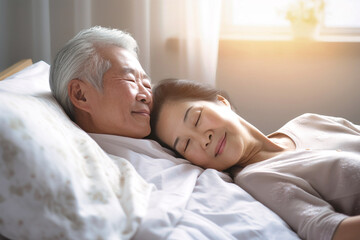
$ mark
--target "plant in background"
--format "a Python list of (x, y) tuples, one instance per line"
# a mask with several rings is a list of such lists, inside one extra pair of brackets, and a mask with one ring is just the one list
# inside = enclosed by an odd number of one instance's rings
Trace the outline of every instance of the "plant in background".
[(325, 4), (325, 0), (296, 0), (290, 4), (286, 10), (286, 14), (285, 15), (286, 19), (290, 21), (294, 39), (313, 39), (317, 36), (319, 31), (320, 25), (323, 19)]
[(324, 0), (297, 0), (290, 4), (286, 12), (286, 19), (290, 21), (293, 24), (299, 22), (315, 25), (319, 24), (322, 20), (323, 15), (325, 6), (325, 4)]

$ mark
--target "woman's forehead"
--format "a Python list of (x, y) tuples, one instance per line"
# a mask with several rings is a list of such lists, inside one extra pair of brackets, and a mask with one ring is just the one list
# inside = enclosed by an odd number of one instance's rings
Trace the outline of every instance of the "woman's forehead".
[(200, 105), (209, 102), (209, 101), (200, 100), (194, 99), (168, 99), (170, 100), (166, 100), (166, 103), (165, 101), (164, 105), (168, 105), (168, 107), (172, 107), (176, 106), (178, 107), (182, 106), (184, 107), (192, 105)]
[(169, 117), (168, 114), (179, 114), (184, 111), (184, 110), (186, 107), (191, 105), (191, 102), (182, 100), (169, 100), (164, 103), (160, 112), (160, 118)]

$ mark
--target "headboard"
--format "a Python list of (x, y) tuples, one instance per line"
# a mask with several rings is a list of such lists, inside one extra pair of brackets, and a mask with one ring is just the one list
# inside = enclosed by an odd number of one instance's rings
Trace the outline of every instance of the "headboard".
[(33, 63), (31, 59), (23, 59), (2, 71), (1, 73), (0, 71), (0, 81), (16, 73), (33, 64)]

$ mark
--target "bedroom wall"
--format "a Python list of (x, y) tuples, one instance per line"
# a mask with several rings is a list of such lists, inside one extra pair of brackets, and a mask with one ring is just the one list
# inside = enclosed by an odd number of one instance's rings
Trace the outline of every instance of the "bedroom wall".
[[(128, 31), (137, 39), (142, 39), (143, 29), (134, 27), (137, 25), (143, 25), (137, 17), (137, 14), (143, 14), (144, 8), (138, 1), (124, 0), (107, 0), (105, 5), (103, 1), (76, 1), (72, 0), (50, 1), (26, 0), (0, 0), (0, 71), (1, 71), (18, 61), (25, 58), (32, 58), (34, 62), (42, 60), (50, 64), (55, 55), (62, 46), (71, 38), (82, 29), (96, 25), (101, 25), (106, 27), (117, 28)], [(139, 45), (145, 45), (139, 40)]]
[(30, 12), (25, 10), (31, 8), (31, 4), (25, 1), (22, 8), (17, 7), (16, 1), (0, 1), (0, 71), (4, 70), (7, 67), (23, 58), (29, 58), (31, 54), (30, 46), (32, 41), (30, 33), (31, 25), (31, 21), (28, 20), (32, 18), (31, 17)]
[(240, 115), (267, 134), (276, 130), (292, 118), (306, 112), (311, 112), (335, 116), (342, 116), (360, 125), (360, 43), (352, 42), (305, 42), (283, 41), (255, 41), (233, 40), (220, 40), (217, 76), (217, 86), (228, 92)]

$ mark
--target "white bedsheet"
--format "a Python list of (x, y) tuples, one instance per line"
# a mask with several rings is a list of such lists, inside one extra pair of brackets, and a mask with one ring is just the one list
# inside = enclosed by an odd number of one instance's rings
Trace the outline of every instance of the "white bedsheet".
[[(124, 170), (124, 158), (130, 162), (141, 176), (149, 183), (153, 185), (146, 211), (138, 205), (134, 211), (138, 217), (132, 223), (138, 225), (138, 219), (140, 224), (133, 238), (141, 240), (164, 239), (197, 239), (247, 239), (284, 239), (288, 240), (299, 239), (295, 233), (275, 214), (239, 187), (232, 183), (232, 179), (226, 174), (213, 170), (205, 170), (190, 164), (186, 160), (174, 157), (171, 152), (164, 149), (155, 141), (143, 139), (135, 139), (105, 135), (90, 134), (111, 157), (110, 160), (105, 154), (97, 159), (101, 166), (112, 160), (116, 163), (107, 165), (118, 166), (119, 170)], [(10, 81), (2, 82), (2, 88), (8, 92), (17, 93), (17, 98), (27, 101), (22, 105), (30, 110), (35, 108), (34, 102), (39, 102), (51, 109), (47, 115), (43, 116), (42, 120), (56, 118), (56, 122), (64, 120), (58, 127), (71, 126), (60, 107), (56, 107), (51, 97), (48, 83), (49, 65), (43, 62), (39, 62), (12, 76)], [(88, 227), (94, 232), (101, 232), (102, 239), (124, 239), (124, 235), (132, 235), (131, 231), (127, 230), (122, 233), (118, 233), (125, 220), (119, 220), (119, 215), (115, 208), (111, 207), (111, 212), (105, 211), (111, 218), (105, 218), (102, 227), (91, 225), (91, 218), (87, 218), (86, 211), (75, 211), (76, 216), (88, 223)], [(34, 231), (33, 235), (27, 234), (28, 239), (41, 239), (36, 237), (40, 231), (50, 232), (59, 231), (65, 226), (63, 222), (48, 229), (47, 224), (39, 225), (33, 228), (34, 220), (27, 225), (22, 222), (23, 226)], [(16, 222), (7, 226), (4, 225), (9, 216), (1, 217), (4, 212), (0, 212), (0, 232), (7, 236), (19, 236), (18, 226)], [(69, 232), (68, 239), (99, 239), (85, 228), (77, 235)], [(65, 141), (73, 150), (80, 150), (70, 143), (77, 139), (64, 131), (66, 137), (55, 139), (48, 142)], [(86, 142), (92, 151), (98, 148), (95, 142), (84, 132), (80, 134), (83, 138), (89, 137)], [(96, 208), (101, 209), (103, 205), (83, 206), (79, 200), (78, 209)], [(37, 214), (36, 220), (46, 222), (46, 215), (42, 216), (38, 210), (33, 209)], [(136, 184), (128, 179), (127, 183), (131, 185), (128, 192), (134, 193)], [(40, 182), (45, 186), (52, 186), (54, 181), (50, 180)], [(22, 206), (24, 210), (34, 206), (25, 201)], [(134, 200), (146, 202), (146, 197), (135, 197)], [(55, 158), (51, 153), (52, 157), (44, 161), (50, 164)], [(0, 204), (9, 203), (0, 196)], [(74, 134), (82, 130), (72, 126), (76, 131), (71, 130)], [(98, 181), (96, 185), (106, 184), (106, 177), (103, 183)], [(4, 98), (8, 100), (9, 93), (5, 93)], [(39, 172), (47, 168), (41, 165)], [(53, 111), (65, 116), (58, 117)], [(39, 205), (38, 209), (47, 209), (43, 206)], [(44, 95), (48, 97), (50, 101), (45, 101)], [(59, 164), (65, 164), (60, 157)], [(67, 172), (63, 171), (63, 176), (67, 176)], [(18, 213), (11, 213), (15, 218)], [(105, 229), (104, 225), (112, 227)], [(56, 202), (55, 198), (49, 202)], [(59, 187), (64, 186), (58, 182)], [(79, 175), (73, 174), (74, 178)], [(14, 230), (11, 234), (7, 232)]]
[(227, 174), (210, 169), (205, 170), (191, 164), (186, 160), (174, 157), (170, 151), (164, 149), (155, 141), (144, 139), (137, 139), (101, 134), (89, 134), (116, 162), (118, 156), (128, 159), (142, 177), (156, 187), (151, 195), (148, 211), (133, 239), (255, 239), (299, 239), (297, 235), (290, 229), (285, 222), (274, 213), (259, 202), (253, 199), (249, 194), (233, 183), (231, 178)]

